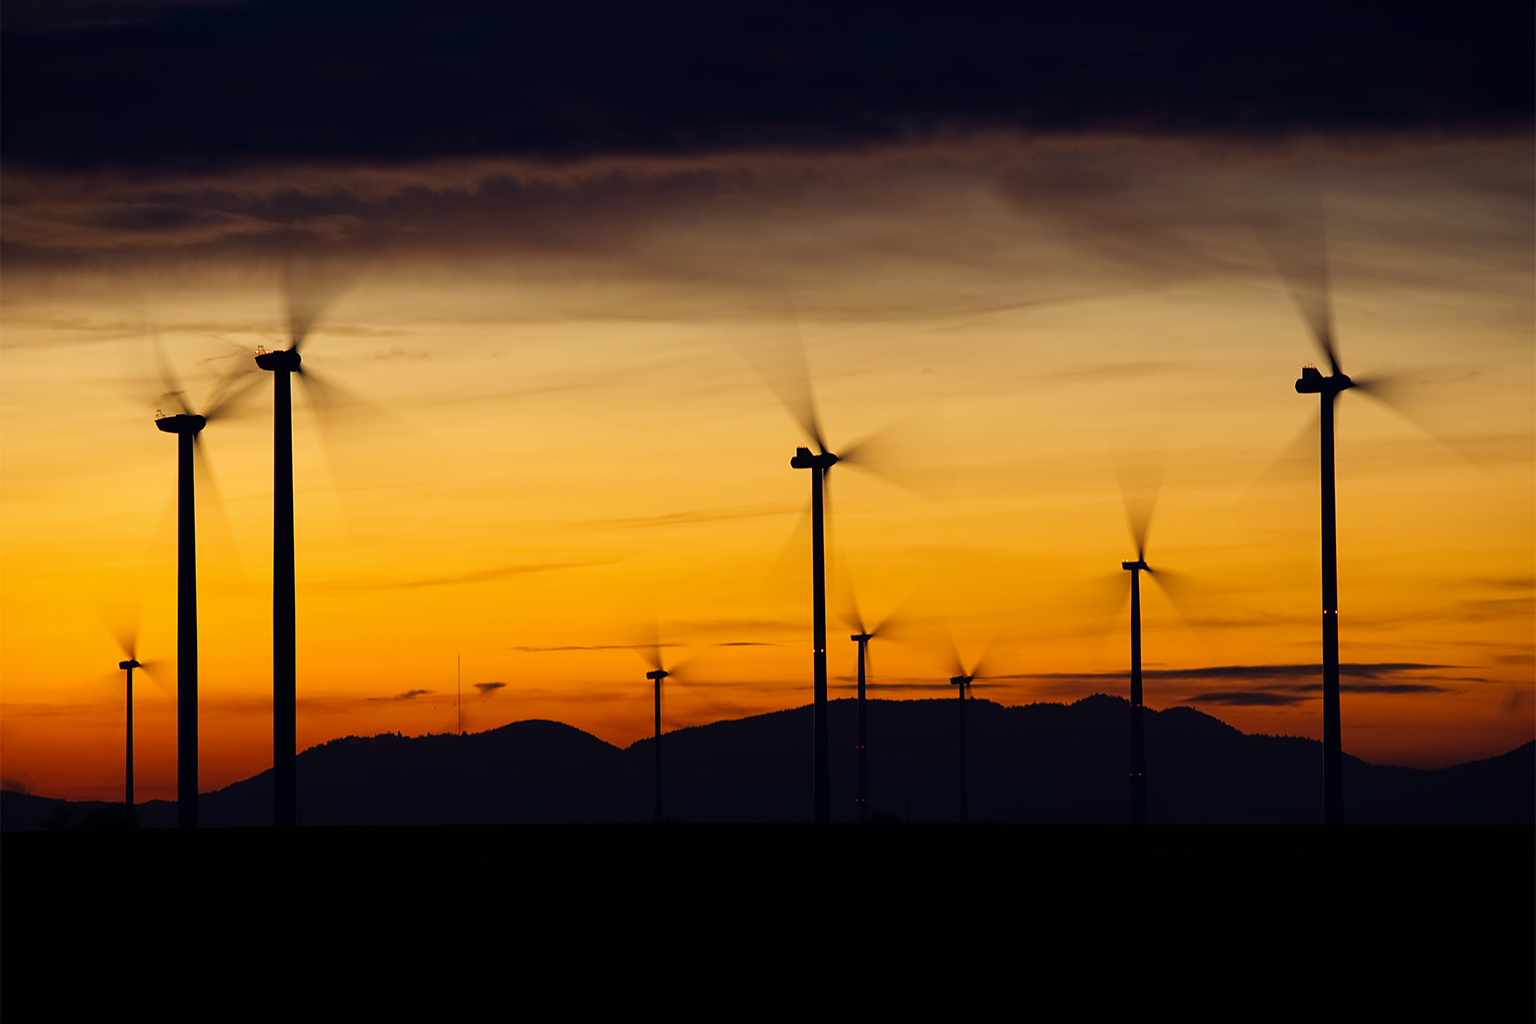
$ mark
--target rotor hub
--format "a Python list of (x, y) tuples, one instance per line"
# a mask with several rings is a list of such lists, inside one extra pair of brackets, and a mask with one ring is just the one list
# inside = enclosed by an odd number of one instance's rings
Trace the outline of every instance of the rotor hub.
[(171, 416), (164, 416), (157, 418), (155, 422), (158, 429), (164, 432), (176, 434), (198, 434), (206, 425), (206, 420), (203, 416), (192, 414), (180, 414)]
[(1307, 366), (1301, 370), (1301, 378), (1296, 381), (1295, 388), (1298, 393), (1313, 393), (1335, 395), (1353, 386), (1353, 381), (1341, 371), (1325, 378), (1317, 367)]
[(824, 452), (815, 455), (808, 447), (799, 447), (790, 463), (793, 468), (802, 469), (818, 468), (823, 470), (828, 469), (838, 461), (838, 457), (834, 453)]
[(255, 357), (256, 363), (261, 369), (276, 372), (284, 371), (291, 372), (299, 371), (301, 363), (300, 353), (293, 349), (258, 352)]

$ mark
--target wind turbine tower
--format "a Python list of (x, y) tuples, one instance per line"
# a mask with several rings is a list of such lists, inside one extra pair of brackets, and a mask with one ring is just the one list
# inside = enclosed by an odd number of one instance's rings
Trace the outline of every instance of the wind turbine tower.
[(1323, 684), (1324, 820), (1327, 825), (1343, 824), (1343, 804), (1340, 687), (1334, 432), (1336, 402), (1340, 393), (1356, 385), (1340, 370), (1331, 338), (1321, 339), (1333, 373), (1325, 378), (1315, 366), (1305, 366), (1295, 385), (1297, 393), (1320, 395), (1321, 412), (1321, 451)]
[(819, 824), (830, 823), (831, 817), (828, 722), (828, 691), (826, 643), (825, 560), (824, 529), (824, 497), (826, 474), (839, 459), (818, 441), (819, 454), (813, 454), (808, 447), (799, 447), (790, 464), (793, 468), (811, 470), (812, 512), (814, 724), (813, 729), (814, 771), (814, 820)]
[(187, 413), (156, 418), (157, 429), (178, 436), (178, 575), (177, 678), (178, 724), (178, 827), (195, 828), (198, 823), (198, 662), (194, 458), (197, 439), (207, 422), (204, 416)]
[(134, 764), (133, 741), (133, 669), (141, 666), (135, 658), (130, 658), (119, 663), (119, 668), (127, 671), (126, 692), (126, 706), (127, 710), (126, 737), (125, 808), (128, 820), (132, 821), (134, 806)]
[(646, 673), (646, 677), (654, 682), (654, 821), (659, 825), (663, 820), (663, 800), (661, 746), (662, 722), (662, 682), (670, 673), (659, 667), (654, 670)]
[(292, 373), (300, 372), (301, 358), (297, 348), (256, 353), (257, 366), (273, 374), (275, 389), (273, 547), (273, 684), (274, 824), (280, 827), (296, 825), (296, 633), (291, 390)]
[(1136, 561), (1122, 561), (1122, 568), (1131, 573), (1131, 764), (1130, 772), (1132, 824), (1146, 825), (1147, 817), (1144, 740), (1144, 712), (1142, 680), (1140, 573), (1150, 569), (1139, 551)]
[(975, 677), (974, 673), (969, 675), (963, 674), (950, 678), (950, 684), (958, 687), (958, 696), (960, 700), (960, 713), (959, 717), (960, 735), (960, 799), (961, 823), (966, 823), (968, 819), (967, 741), (966, 736), (966, 709), (967, 689), (972, 683)]
[(866, 686), (867, 646), (874, 634), (869, 632), (863, 632), (849, 636), (858, 645), (857, 680), (857, 757), (858, 787), (856, 801), (857, 820), (863, 822), (868, 820), (869, 812), (867, 746)]

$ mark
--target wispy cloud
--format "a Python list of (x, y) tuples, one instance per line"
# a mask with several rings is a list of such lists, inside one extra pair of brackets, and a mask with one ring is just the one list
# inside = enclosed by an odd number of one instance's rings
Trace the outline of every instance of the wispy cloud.
[[(1267, 680), (1321, 676), (1322, 665), (1314, 663), (1231, 665), (1181, 669), (1143, 669), (1143, 678), (1150, 680)], [(1341, 676), (1374, 679), (1400, 672), (1445, 669), (1453, 666), (1424, 663), (1340, 663)], [(1127, 675), (1126, 671), (1093, 673), (1052, 673), (1018, 674), (997, 678), (1072, 680), (1092, 681), (1124, 679)]]
[(476, 689), (480, 691), (482, 697), (488, 697), (494, 695), (497, 690), (503, 688), (508, 684), (497, 681), (493, 682), (477, 683), (473, 684)]
[(432, 691), (424, 689), (412, 689), (395, 695), (390, 699), (400, 701), (412, 700), (419, 696), (430, 694)]
[(1112, 363), (1103, 365), (1061, 370), (1056, 371), (1055, 376), (1067, 379), (1092, 381), (1141, 377), (1176, 369), (1180, 364), (1167, 361), (1147, 361), (1143, 362)]
[(799, 506), (787, 503), (764, 504), (704, 509), (650, 516), (590, 521), (584, 525), (593, 528), (624, 529), (679, 525), (786, 514), (799, 511)]
[(505, 566), (414, 579), (367, 582), (337, 582), (307, 584), (309, 589), (354, 591), (361, 590), (407, 589), (480, 583), (530, 574), (594, 567), (619, 563), (624, 559), (614, 558), (595, 561), (539, 563)]
[(1314, 698), (1290, 694), (1279, 693), (1264, 691), (1216, 691), (1196, 695), (1188, 698), (1189, 703), (1202, 704), (1218, 704), (1232, 706), (1284, 706), (1293, 705)]
[[(1286, 706), (1316, 699), (1321, 692), (1321, 664), (1297, 663), (1257, 665), (1231, 665), (1184, 669), (1144, 669), (1142, 678), (1147, 682), (1212, 682), (1252, 684), (1250, 688), (1197, 691), (1184, 698), (1190, 703), (1236, 706)], [(1443, 682), (1486, 682), (1480, 677), (1457, 676), (1453, 677), (1433, 676), (1434, 682), (1396, 679), (1401, 673), (1443, 670), (1452, 666), (1424, 663), (1342, 663), (1340, 670), (1342, 692), (1402, 695), (1416, 695), (1455, 692)], [(1127, 671), (1100, 673), (1020, 674), (998, 678), (1037, 681), (1123, 684)]]
[(598, 645), (572, 645), (538, 646), (517, 645), (506, 648), (508, 650), (543, 653), (548, 652), (619, 650), (638, 650), (645, 649), (646, 645), (634, 644), (600, 644)]

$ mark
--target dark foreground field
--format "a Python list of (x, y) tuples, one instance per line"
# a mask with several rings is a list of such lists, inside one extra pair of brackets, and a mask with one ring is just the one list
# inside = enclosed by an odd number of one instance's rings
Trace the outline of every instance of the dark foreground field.
[(392, 826), (8, 832), (2, 839), (7, 1008), (32, 1001), (77, 1006), (84, 993), (155, 989), (163, 1004), (178, 977), (204, 1008), (287, 1005), (323, 992), (349, 1006), (358, 1000), (523, 1004), (556, 998), (621, 1010), (659, 984), (674, 1001), (700, 999), (731, 1017), (794, 1010), (804, 1000), (953, 1015), (953, 999), (979, 1013), (1003, 999), (1017, 1011), (1081, 1018), (1130, 1001), (1183, 1017), (1272, 1019), (1341, 1001), (1380, 1016), (1531, 1019), (1536, 926), (1536, 831), (1528, 826), (1388, 826), (848, 825), (693, 825)]
[(541, 866), (655, 864), (738, 866), (815, 863), (896, 866), (950, 861), (1007, 870), (1009, 866), (1122, 865), (1218, 866), (1266, 862), (1333, 863), (1359, 873), (1435, 864), (1440, 875), (1456, 863), (1495, 872), (1518, 862), (1528, 884), (1536, 852), (1536, 829), (1526, 826), (1276, 826), (956, 825), (613, 825), (334, 826), (291, 829), (207, 828), (191, 832), (164, 829), (112, 832), (11, 832), (4, 839), (4, 863), (10, 869), (90, 868), (94, 870), (304, 866), (365, 867), (421, 864)]

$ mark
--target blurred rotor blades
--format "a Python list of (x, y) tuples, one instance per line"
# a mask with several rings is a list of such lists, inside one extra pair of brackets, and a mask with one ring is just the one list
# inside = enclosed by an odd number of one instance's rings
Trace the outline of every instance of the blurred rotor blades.
[(253, 395), (265, 377), (254, 362), (249, 351), (239, 347), (229, 358), (230, 364), (229, 368), (218, 374), (211, 394), (201, 415), (210, 422), (231, 418), (245, 411), (242, 407), (245, 401)]
[(184, 388), (172, 369), (163, 343), (158, 333), (151, 333), (151, 346), (155, 361), (155, 367), (159, 391), (155, 399), (161, 406), (170, 405), (173, 410), (172, 414), (192, 414), (193, 410), (186, 401)]
[(1126, 572), (1122, 570), (1097, 574), (1068, 585), (1065, 598), (1069, 606), (1085, 609), (1083, 617), (1091, 626), (1085, 631), (1087, 635), (1101, 639), (1112, 634), (1130, 599), (1130, 590)]
[(1174, 610), (1187, 625), (1194, 629), (1194, 624), (1191, 617), (1195, 605), (1200, 603), (1202, 592), (1209, 592), (1210, 588), (1204, 582), (1189, 574), (1156, 567), (1148, 567), (1145, 571), (1163, 593)]
[(951, 483), (949, 461), (931, 419), (921, 412), (890, 423), (885, 427), (850, 444), (837, 453), (839, 462), (858, 468), (911, 493), (934, 499), (946, 496)]
[(1445, 385), (1476, 378), (1477, 374), (1465, 370), (1443, 369), (1373, 375), (1352, 379), (1352, 388), (1375, 400), (1428, 437), (1455, 452), (1458, 457), (1473, 463), (1488, 463), (1490, 453), (1480, 439), (1457, 436), (1456, 432), (1466, 421), (1465, 393), (1458, 395)]
[(805, 553), (812, 548), (813, 527), (811, 505), (807, 500), (783, 548), (764, 582), (765, 589), (777, 598), (789, 599), (791, 595), (796, 602), (803, 601), (805, 594), (811, 590), (812, 567), (806, 562)]
[(742, 354), (787, 410), (820, 454), (828, 451), (823, 430), (820, 423), (804, 344), (799, 329), (798, 316), (790, 299), (786, 296), (778, 318), (787, 321), (788, 325), (784, 330), (766, 332), (738, 346)]
[(1130, 533), (1135, 545), (1138, 560), (1144, 560), (1150, 525), (1156, 506), (1166, 466), (1166, 453), (1148, 453), (1139, 455), (1125, 455), (1116, 459), (1116, 469)]
[(204, 535), (204, 558), (216, 551), (226, 554), (227, 558), (215, 560), (227, 561), (233, 564), (236, 577), (240, 584), (244, 582), (243, 562), (222, 494), (208, 457), (204, 432), (193, 435), (193, 463), (196, 498), (208, 530)]
[(853, 630), (854, 634), (863, 634), (867, 632), (847, 564), (845, 559), (839, 558), (832, 562), (835, 585), (831, 589), (838, 616), (845, 626)]
[(130, 620), (125, 617), (123, 620), (105, 623), (121, 651), (125, 656), (125, 660), (137, 660), (137, 646), (140, 614), (136, 608)]
[(1269, 190), (1266, 194), (1266, 209), (1251, 216), (1252, 223), (1303, 317), (1315, 342), (1327, 360), (1332, 374), (1340, 373), (1340, 359), (1332, 324), (1330, 275), (1327, 251), (1326, 219), (1317, 172), (1314, 167), (1290, 188)]
[(321, 317), (354, 280), (361, 269), (354, 264), (330, 257), (314, 249), (290, 248), (282, 257), (282, 287), (291, 350), (300, 350)]
[(1321, 442), (1321, 410), (1312, 413), (1302, 428), (1266, 469), (1254, 485), (1294, 482), (1301, 479), (1312, 480), (1317, 479), (1317, 466)]

